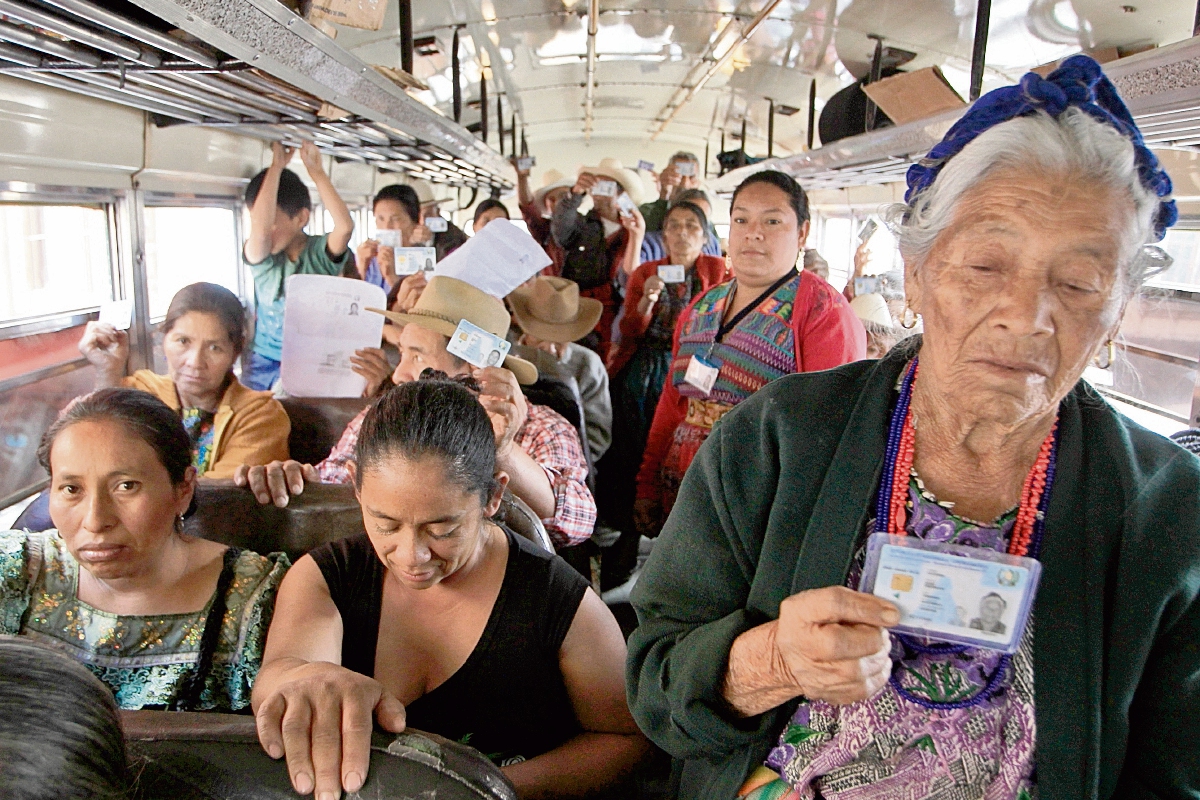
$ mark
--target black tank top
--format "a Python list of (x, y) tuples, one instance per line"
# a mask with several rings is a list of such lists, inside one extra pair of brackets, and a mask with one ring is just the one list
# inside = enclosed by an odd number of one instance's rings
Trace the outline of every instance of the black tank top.
[[(584, 579), (558, 556), (541, 551), (534, 544), (504, 529), (508, 542), (508, 561), (501, 588), (479, 641), (463, 665), (441, 685), (407, 706), (407, 725), (474, 746), (498, 764), (514, 763), (552, 750), (580, 732), (559, 666), (559, 651), (588, 585)], [(321, 570), (343, 622), (342, 665), (361, 674), (374, 676), (385, 569), (365, 533), (318, 547), (309, 553)]]

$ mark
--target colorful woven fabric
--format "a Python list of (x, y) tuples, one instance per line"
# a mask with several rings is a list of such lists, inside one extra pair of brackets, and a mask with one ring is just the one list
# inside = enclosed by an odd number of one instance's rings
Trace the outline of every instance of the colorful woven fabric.
[(215, 413), (198, 408), (186, 408), (181, 411), (182, 422), (192, 444), (192, 466), (202, 475), (209, 471), (213, 457), (215, 434)]
[[(1032, 797), (1036, 731), (1034, 711), (1032, 640), (1032, 620), (1015, 655), (1009, 661), (994, 651), (971, 648), (956, 653), (916, 652), (893, 638), (892, 657), (905, 691), (934, 702), (953, 702), (978, 696), (998, 668), (1008, 669), (996, 690), (972, 708), (947, 710), (929, 709), (905, 699), (890, 684), (868, 700), (839, 707), (817, 701), (801, 703), (766, 761), (782, 778), (774, 784), (766, 784), (747, 795), (747, 800), (767, 800), (783, 786), (796, 790), (796, 798), (834, 800), (932, 800), (953, 797), (1004, 800)], [(1016, 514), (1015, 508), (993, 524), (985, 525), (957, 517), (923, 489), (915, 475), (909, 487), (909, 534), (930, 541), (1006, 551)], [(865, 537), (846, 585), (857, 586), (865, 556)]]
[[(708, 353), (720, 325), (735, 284), (730, 282), (714, 287), (697, 302), (680, 332), (678, 350), (672, 364), (671, 380), (681, 396), (737, 405), (776, 378), (796, 371), (795, 334), (792, 324), (793, 307), (801, 278), (797, 276), (785, 283), (751, 312)], [(691, 358), (695, 353), (720, 366), (720, 372), (712, 391), (706, 396), (683, 380)]]

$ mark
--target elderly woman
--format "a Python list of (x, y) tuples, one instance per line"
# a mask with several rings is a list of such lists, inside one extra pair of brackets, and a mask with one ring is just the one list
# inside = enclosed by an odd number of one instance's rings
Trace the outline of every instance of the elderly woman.
[(360, 790), (366, 776), (372, 718), (392, 732), (409, 725), (473, 745), (501, 766), (522, 797), (578, 797), (612, 785), (650, 750), (629, 714), (621, 675), (626, 646), (611, 611), (566, 562), (493, 522), (509, 475), (498, 469), (492, 424), (471, 385), (428, 370), (422, 380), (403, 383), (382, 396), (361, 424), (353, 475), (367, 533), (319, 547), (298, 561), (285, 580), (254, 699), (261, 743), (274, 758), (285, 755), (295, 790), (323, 798)]
[(50, 474), (50, 515), (57, 529), (39, 533), (0, 531), (0, 634), (20, 634), (77, 658), (113, 691), (118, 705), (123, 709), (236, 710), (248, 707), (274, 605), (275, 593), (289, 563), (281, 553), (266, 557), (183, 534), (183, 519), (193, 509), (197, 470), (191, 463), (191, 444), (177, 413), (149, 393), (110, 387), (76, 400), (47, 431), (37, 455)]
[(796, 269), (810, 226), (807, 196), (793, 178), (781, 172), (765, 171), (748, 176), (734, 192), (730, 211), (729, 258), (734, 278), (695, 297), (676, 322), (670, 365), (647, 438), (642, 462), (636, 480), (635, 521), (641, 532), (653, 534), (673, 504), (681, 480), (697, 450), (722, 415), (778, 377), (795, 372), (826, 370), (864, 357), (866, 342), (865, 331), (843, 297), (814, 273)]
[(123, 386), (150, 392), (173, 409), (182, 420), (191, 444), (191, 463), (201, 477), (230, 478), (241, 463), (256, 465), (288, 458), (289, 419), (281, 404), (269, 392), (247, 389), (231, 371), (244, 346), (245, 312), (236, 295), (217, 284), (197, 283), (184, 287), (173, 298), (162, 326), (163, 347), (168, 373), (165, 377), (144, 368), (127, 377), (128, 334), (107, 323), (89, 322), (78, 348), (97, 371), (96, 388)]
[[(779, 380), (726, 417), (702, 450), (682, 488), (678, 504), (632, 596), (642, 622), (630, 641), (628, 676), (634, 715), (651, 739), (685, 762), (681, 798), (795, 798), (1192, 798), (1200, 794), (1200, 758), (1196, 746), (1200, 660), (1200, 463), (1178, 447), (1122, 418), (1079, 378), (1087, 364), (1116, 336), (1125, 307), (1156, 257), (1147, 248), (1175, 219), (1169, 184), (1112, 87), (1093, 60), (1076, 55), (1045, 80), (1033, 74), (978, 101), (928, 157), (912, 169), (898, 237), (907, 272), (908, 325), (920, 313), (926, 330), (879, 361)], [(857, 589), (868, 535), (875, 530), (946, 552), (1014, 555), (1040, 559), (1042, 577), (1029, 624), (1012, 654), (889, 632), (902, 618), (890, 601)], [(989, 589), (980, 585), (962, 610), (970, 617)]]

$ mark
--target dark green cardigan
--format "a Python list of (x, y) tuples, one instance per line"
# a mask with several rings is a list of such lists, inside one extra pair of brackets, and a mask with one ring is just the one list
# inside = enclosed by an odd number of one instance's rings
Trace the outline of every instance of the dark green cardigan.
[[(641, 623), (630, 639), (627, 672), (629, 706), (644, 733), (684, 764), (679, 797), (730, 800), (750, 770), (765, 759), (795, 702), (744, 721), (731, 714), (719, 695), (731, 642), (742, 632), (777, 617), (780, 600), (801, 590), (844, 584), (857, 539), (872, 513), (897, 378), (910, 353), (900, 349), (879, 362), (860, 362), (825, 372), (791, 375), (770, 384), (725, 417), (701, 449), (684, 480), (675, 506), (632, 596)], [(1039, 794), (1047, 800), (1200, 798), (1200, 459), (1120, 416), (1082, 381), (1061, 404), (1058, 470), (1049, 509), (1034, 644)]]

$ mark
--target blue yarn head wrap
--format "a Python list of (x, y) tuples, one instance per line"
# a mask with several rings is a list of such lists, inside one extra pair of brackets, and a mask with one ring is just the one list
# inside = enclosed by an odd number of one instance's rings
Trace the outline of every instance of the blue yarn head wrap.
[[(1042, 111), (1057, 119), (1069, 106), (1078, 108), (1097, 120), (1115, 128), (1133, 144), (1139, 177), (1144, 187), (1160, 198), (1168, 198), (1173, 190), (1171, 180), (1154, 155), (1145, 144), (1141, 133), (1115, 87), (1094, 59), (1082, 54), (1069, 57), (1045, 79), (1033, 72), (1026, 73), (1018, 85), (996, 89), (980, 97), (950, 129), (942, 140), (923, 159), (908, 170), (906, 200), (909, 204), (921, 192), (931, 186), (945, 163), (983, 132), (1008, 120)], [(1155, 241), (1160, 241), (1168, 228), (1177, 222), (1178, 214), (1175, 201), (1167, 199), (1160, 202), (1153, 221)]]

